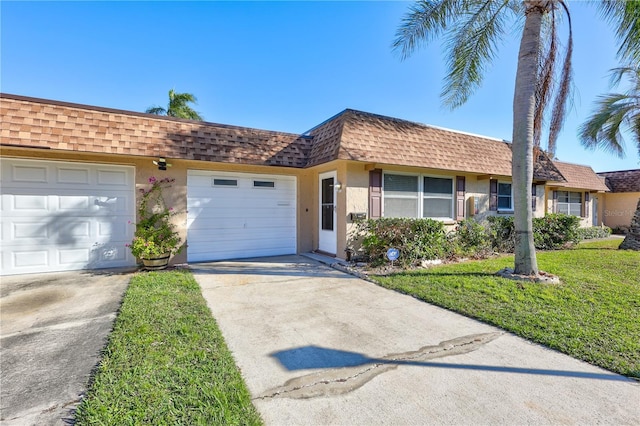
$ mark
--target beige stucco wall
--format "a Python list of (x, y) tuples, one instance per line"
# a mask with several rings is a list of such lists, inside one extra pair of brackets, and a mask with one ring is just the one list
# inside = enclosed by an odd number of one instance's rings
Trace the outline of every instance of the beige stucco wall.
[(631, 220), (635, 213), (638, 201), (640, 198), (640, 192), (629, 192), (627, 193), (606, 193), (603, 198), (601, 217), (605, 225), (612, 228), (623, 226), (630, 226)]

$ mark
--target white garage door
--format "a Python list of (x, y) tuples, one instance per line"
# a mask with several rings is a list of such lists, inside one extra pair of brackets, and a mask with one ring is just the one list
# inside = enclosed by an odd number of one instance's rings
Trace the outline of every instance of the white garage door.
[(48, 161), (9, 159), (2, 158), (0, 163), (1, 189), (1, 275), (115, 267), (135, 265), (135, 261), (126, 245), (132, 239), (134, 227), (129, 221), (133, 222), (135, 212), (134, 167)]
[(290, 254), (296, 254), (296, 177), (286, 176), (202, 171), (188, 171), (188, 261), (192, 262)]

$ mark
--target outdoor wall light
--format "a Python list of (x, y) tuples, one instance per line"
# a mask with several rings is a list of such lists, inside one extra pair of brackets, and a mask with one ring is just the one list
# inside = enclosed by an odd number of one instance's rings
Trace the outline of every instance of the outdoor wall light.
[(344, 188), (343, 187), (342, 183), (338, 182), (337, 181), (334, 185), (334, 189), (338, 190), (336, 191), (340, 191)]
[(153, 164), (156, 165), (157, 165), (159, 170), (163, 171), (167, 170), (167, 167), (171, 167), (172, 165), (168, 163), (167, 162), (165, 158), (159, 158), (158, 161), (155, 161), (154, 159)]

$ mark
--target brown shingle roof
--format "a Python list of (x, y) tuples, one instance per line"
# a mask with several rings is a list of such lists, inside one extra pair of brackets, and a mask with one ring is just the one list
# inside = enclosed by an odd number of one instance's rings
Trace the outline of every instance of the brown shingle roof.
[[(385, 164), (421, 167), (464, 172), (505, 176), (511, 176), (511, 144), (504, 141), (448, 130), (395, 118), (348, 109), (307, 132), (314, 138), (313, 146), (307, 166), (311, 166), (338, 159), (352, 160)], [(535, 177), (539, 180), (564, 180), (545, 154), (540, 153), (540, 161), (535, 168)]]
[(609, 189), (613, 192), (640, 192), (640, 169), (636, 169), (632, 170), (619, 171), (605, 172), (598, 173), (598, 175), (605, 178), (605, 181)]
[[(511, 145), (503, 141), (434, 127), (399, 119), (347, 109), (302, 135), (180, 119), (141, 113), (59, 102), (0, 93), (0, 140), (3, 145), (10, 145), (72, 151), (161, 157), (244, 164), (297, 167), (307, 167), (339, 159), (502, 176), (511, 176)], [(534, 169), (534, 179), (539, 180), (565, 181), (560, 173), (542, 152)]]
[(311, 140), (300, 135), (204, 122), (199, 122), (140, 113), (58, 102), (5, 94), (0, 94), (0, 135), (2, 144), (76, 151), (165, 157), (241, 164), (304, 167), (309, 152)]
[(607, 187), (604, 183), (593, 170), (591, 167), (587, 166), (568, 163), (557, 161), (553, 161), (556, 167), (566, 179), (566, 183), (561, 184), (563, 187), (599, 191), (608, 191)]

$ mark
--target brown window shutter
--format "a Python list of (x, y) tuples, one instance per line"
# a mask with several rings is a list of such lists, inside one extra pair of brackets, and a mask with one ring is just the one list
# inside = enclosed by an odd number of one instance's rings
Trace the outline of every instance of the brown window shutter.
[(586, 217), (587, 215), (588, 210), (589, 194), (590, 193), (586, 192), (584, 194), (584, 199), (582, 203), (581, 204), (581, 217)]
[(460, 221), (465, 219), (465, 176), (457, 176), (456, 179), (456, 220)]
[(493, 211), (497, 211), (498, 199), (497, 192), (498, 188), (498, 184), (497, 180), (491, 178), (490, 183), (490, 190), (489, 209)]
[(377, 219), (381, 217), (382, 205), (382, 170), (376, 169), (369, 172), (369, 218), (373, 219)]
[(536, 184), (532, 184), (532, 211), (535, 212), (536, 210), (536, 205), (537, 201), (536, 194), (537, 190), (537, 186)]

